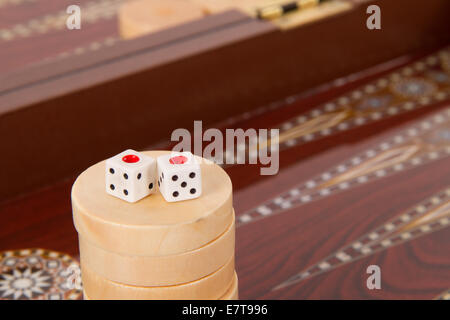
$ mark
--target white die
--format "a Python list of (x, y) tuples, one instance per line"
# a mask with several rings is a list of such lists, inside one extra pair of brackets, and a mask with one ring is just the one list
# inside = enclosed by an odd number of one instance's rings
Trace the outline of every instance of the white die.
[(164, 155), (157, 158), (158, 184), (160, 192), (166, 201), (171, 202), (193, 199), (198, 197), (202, 194), (201, 175), (200, 165), (195, 158), (190, 152), (186, 152), (176, 153), (172, 152), (171, 154)]
[(156, 188), (156, 162), (153, 158), (130, 149), (129, 149), (113, 157), (106, 160), (106, 168), (105, 172), (106, 192), (114, 196), (129, 202), (135, 202), (155, 192)]

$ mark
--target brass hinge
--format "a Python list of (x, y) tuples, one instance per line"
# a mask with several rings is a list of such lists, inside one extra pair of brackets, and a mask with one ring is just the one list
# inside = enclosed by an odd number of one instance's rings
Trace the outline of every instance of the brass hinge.
[(338, 0), (334, 1), (328, 0), (301, 0), (282, 4), (276, 4), (257, 9), (257, 18), (264, 20), (268, 20), (277, 25), (280, 29), (285, 30), (293, 28), (346, 11), (352, 8), (352, 4), (348, 1)]

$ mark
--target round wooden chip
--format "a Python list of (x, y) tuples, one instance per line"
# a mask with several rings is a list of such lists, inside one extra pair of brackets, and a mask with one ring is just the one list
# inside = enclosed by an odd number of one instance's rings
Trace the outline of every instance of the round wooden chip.
[(82, 274), (83, 286), (85, 291), (91, 299), (98, 300), (120, 300), (124, 299), (137, 300), (217, 300), (226, 293), (230, 287), (235, 273), (234, 268), (234, 255), (224, 266), (214, 273), (199, 280), (180, 285), (155, 287), (142, 287), (126, 285), (108, 280), (101, 277), (92, 271), (82, 266)]
[(67, 254), (49, 250), (36, 248), (38, 249), (27, 249), (6, 251), (0, 252), (0, 300), (76, 300), (80, 299), (82, 294), (81, 285), (81, 281), (74, 281), (79, 275), (79, 263)]
[[(231, 224), (234, 218), (232, 207), (232, 183), (224, 170), (210, 161), (196, 157), (201, 162), (202, 182), (202, 195), (196, 199), (171, 203), (166, 202), (159, 192), (149, 196), (135, 203), (129, 203), (105, 193), (105, 160), (89, 168), (80, 175), (75, 182), (72, 189), (72, 201), (74, 224), (80, 235), (87, 241), (107, 251), (129, 255), (158, 256), (179, 254), (194, 250), (203, 246), (220, 236)], [(168, 151), (149, 151), (144, 153), (155, 158), (160, 155), (168, 153)]]
[(234, 221), (227, 230), (218, 238), (202, 247), (195, 250), (175, 255), (157, 256), (137, 256), (123, 255), (104, 250), (88, 242), (81, 236), (79, 237), (80, 251), (80, 258), (81, 264), (96, 273), (100, 276), (109, 280), (130, 285), (139, 286), (167, 286), (191, 282), (197, 280), (215, 272), (221, 267), (234, 255), (235, 243), (235, 226)]
[[(232, 283), (230, 287), (227, 291), (223, 296), (218, 299), (220, 300), (237, 300), (239, 299), (238, 294), (238, 278), (236, 273), (235, 272)], [(84, 300), (91, 300), (85, 291), (83, 291), (83, 296)]]
[(238, 288), (238, 278), (236, 272), (235, 272), (232, 283), (230, 287), (227, 291), (219, 300), (237, 300), (239, 299)]
[(140, 0), (125, 3), (119, 10), (118, 15), (120, 35), (125, 39), (129, 39), (170, 27), (178, 25), (190, 21), (201, 18), (205, 15), (203, 8), (195, 3), (184, 0)]

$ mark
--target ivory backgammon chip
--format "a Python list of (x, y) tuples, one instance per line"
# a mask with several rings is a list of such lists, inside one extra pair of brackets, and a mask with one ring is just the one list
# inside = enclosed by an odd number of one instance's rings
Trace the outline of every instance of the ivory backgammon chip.
[(219, 300), (237, 300), (239, 299), (238, 288), (238, 278), (236, 272), (235, 273), (232, 282), (230, 286), (226, 292)]
[(139, 286), (161, 286), (174, 285), (194, 281), (213, 273), (226, 263), (234, 253), (235, 245), (235, 226), (234, 221), (223, 234), (211, 242), (200, 248), (180, 254), (159, 256), (135, 256), (120, 254), (104, 250), (88, 242), (81, 236), (79, 237), (80, 251), (80, 260), (82, 264), (99, 275), (112, 281)]
[[(223, 296), (222, 296), (217, 300), (238, 300), (239, 297), (238, 292), (238, 278), (236, 272), (233, 277), (232, 283)], [(85, 293), (87, 292), (83, 291), (83, 296), (84, 300), (93, 300)]]
[[(210, 161), (199, 158), (202, 177), (203, 192), (201, 197), (192, 200), (173, 203), (167, 203), (159, 192), (134, 203), (129, 203), (111, 196), (105, 192), (105, 161), (95, 164), (79, 175), (72, 188), (72, 203), (74, 224), (78, 232), (89, 242), (108, 251), (131, 255), (142, 255), (149, 256), (172, 255), (194, 250), (203, 246), (220, 236), (231, 224), (233, 219), (232, 202), (232, 186), (231, 181), (224, 170)], [(149, 151), (142, 153), (154, 158), (171, 152), (167, 151)]]
[[(76, 180), (72, 189), (73, 220), (78, 233), (83, 286), (86, 296), (92, 299), (207, 299), (237, 299), (237, 277), (234, 270), (235, 218), (232, 203), (232, 184), (225, 171), (212, 162), (188, 153), (172, 153), (168, 151), (151, 151), (139, 152), (128, 150), (108, 160), (98, 163), (84, 171)], [(135, 178), (137, 184), (142, 178), (147, 182), (155, 178), (160, 183), (153, 191), (133, 202), (105, 191), (109, 183), (116, 183), (118, 188), (126, 188), (130, 182), (111, 180), (109, 175), (118, 173), (121, 179), (126, 173), (128, 179)], [(179, 196), (181, 201), (172, 202), (172, 197)], [(140, 167), (140, 159), (150, 159)], [(180, 191), (185, 186), (189, 196)], [(152, 159), (158, 159), (155, 169)]]
[(216, 300), (223, 296), (228, 290), (234, 279), (235, 272), (234, 269), (234, 257), (231, 257), (225, 265), (212, 274), (193, 282), (171, 286), (148, 287), (138, 286), (132, 286), (108, 280), (101, 277), (91, 270), (82, 265), (83, 287), (90, 299), (113, 300), (129, 299), (136, 300), (159, 300), (163, 299), (178, 300)]

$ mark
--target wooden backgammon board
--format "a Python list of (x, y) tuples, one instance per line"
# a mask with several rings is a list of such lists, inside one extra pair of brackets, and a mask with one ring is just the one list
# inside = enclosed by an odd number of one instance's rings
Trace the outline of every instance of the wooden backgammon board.
[[(118, 18), (126, 0), (78, 0), (84, 19), (80, 30), (65, 29), (68, 1), (0, 0), (0, 181), (0, 235), (0, 299), (82, 299), (82, 287), (68, 287), (71, 268), (78, 269), (79, 243), (73, 223), (70, 193), (76, 177), (88, 167), (127, 148), (138, 150), (171, 149), (170, 134), (175, 128), (193, 129), (193, 120), (202, 120), (204, 129), (254, 128), (279, 129), (279, 173), (271, 176), (260, 175), (261, 165), (239, 164), (222, 165), (233, 183), (233, 204), (236, 220), (235, 268), (239, 279), (239, 299), (449, 299), (450, 279), (450, 67), (449, 2), (445, 0), (418, 1), (414, 0), (344, 0), (334, 7), (316, 7), (302, 14), (301, 10), (273, 20), (259, 19), (252, 5), (240, 7), (235, 3), (220, 9), (203, 10), (203, 16), (123, 39)], [(382, 30), (366, 29), (367, 7), (374, 3), (382, 8)], [(369, 290), (367, 268), (373, 264), (381, 269), (381, 289)], [(247, 150), (247, 143), (237, 145), (235, 150)], [(232, 150), (225, 150), (223, 157), (228, 158)]]

